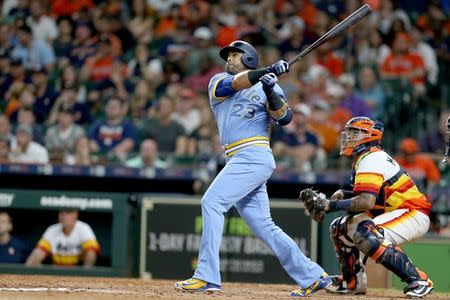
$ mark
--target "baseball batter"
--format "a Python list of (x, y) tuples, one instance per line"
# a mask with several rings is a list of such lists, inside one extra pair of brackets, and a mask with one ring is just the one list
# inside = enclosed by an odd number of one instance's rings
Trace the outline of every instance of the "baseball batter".
[(277, 226), (271, 218), (266, 183), (275, 168), (275, 163), (269, 144), (269, 128), (271, 119), (281, 126), (288, 124), (293, 119), (282, 89), (277, 85), (278, 76), (288, 71), (288, 63), (282, 60), (267, 68), (258, 69), (258, 54), (253, 46), (243, 41), (235, 41), (228, 46), (221, 49), (220, 55), (226, 62), (226, 72), (213, 75), (208, 87), (210, 103), (216, 119), (223, 148), (227, 156), (227, 164), (211, 184), (202, 199), (203, 230), (202, 234), (197, 268), (192, 278), (175, 284), (175, 288), (184, 291), (216, 291), (221, 289), (221, 280), (219, 266), (219, 251), (224, 223), (224, 214), (234, 205), (256, 237), (262, 239), (273, 251), (286, 271), (301, 288), (290, 293), (294, 296), (306, 296), (331, 284), (331, 280), (321, 267), (305, 256), (294, 241)]

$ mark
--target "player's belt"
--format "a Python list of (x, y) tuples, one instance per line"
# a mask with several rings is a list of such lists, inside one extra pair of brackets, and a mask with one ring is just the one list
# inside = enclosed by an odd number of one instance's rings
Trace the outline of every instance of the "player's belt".
[(242, 139), (227, 145), (224, 145), (223, 148), (227, 157), (229, 157), (235, 154), (239, 150), (245, 147), (252, 145), (267, 147), (270, 147), (269, 138), (265, 136), (254, 136), (256, 137), (251, 137)]

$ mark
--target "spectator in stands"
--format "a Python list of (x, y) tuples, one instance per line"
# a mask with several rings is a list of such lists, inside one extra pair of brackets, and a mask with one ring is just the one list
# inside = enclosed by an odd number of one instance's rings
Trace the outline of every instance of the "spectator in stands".
[(415, 139), (409, 138), (404, 138), (400, 143), (400, 155), (394, 159), (405, 169), (418, 184), (422, 183), (427, 190), (429, 192), (432, 187), (439, 183), (441, 175), (436, 164), (428, 155), (419, 153), (418, 145)]
[(205, 26), (201, 26), (194, 30), (193, 35), (192, 47), (189, 49), (186, 60), (186, 66), (185, 70), (187, 76), (200, 73), (201, 62), (205, 60), (205, 58), (212, 59), (212, 64), (218, 65), (219, 61), (214, 59), (217, 55), (218, 49), (214, 42), (214, 33), (210, 28)]
[(58, 36), (53, 42), (53, 48), (55, 52), (56, 57), (61, 58), (66, 58), (70, 56), (71, 51), (73, 47), (74, 29), (74, 23), (70, 17), (62, 17), (57, 20), (58, 30)]
[(338, 150), (338, 146), (340, 134), (341, 127), (333, 123), (335, 122), (330, 122), (331, 113), (336, 113), (331, 111), (330, 105), (324, 100), (317, 100), (312, 103), (311, 112), (311, 116), (308, 121), (308, 127), (317, 137), (319, 141), (320, 146), (328, 153), (336, 152)]
[(110, 37), (106, 33), (100, 36), (98, 44), (98, 49), (95, 54), (87, 59), (82, 68), (80, 76), (81, 80), (89, 80), (94, 82), (104, 80), (108, 80), (111, 78), (112, 72), (113, 63), (116, 58), (113, 55)]
[(332, 76), (336, 78), (341, 75), (344, 71), (344, 64), (343, 59), (336, 54), (332, 47), (332, 43), (325, 43), (317, 49), (317, 63), (325, 67)]
[(393, 46), (393, 52), (387, 56), (381, 67), (380, 72), (382, 79), (387, 80), (402, 80), (406, 79), (409, 83), (413, 85), (414, 90), (413, 91), (415, 96), (423, 95), (425, 91), (425, 68), (424, 63), (420, 55), (414, 53), (409, 50), (410, 44), (410, 36), (404, 33), (398, 33), (395, 38)]
[[(19, 83), (27, 84), (31, 82), (31, 78), (26, 72), (23, 64), (21, 60), (13, 58), (9, 62), (9, 72), (5, 73), (3, 78), (0, 82), (0, 99), (4, 99), (8, 96), (7, 93), (14, 84)], [(1, 70), (4, 71), (6, 70)]]
[(123, 53), (123, 44), (121, 40), (113, 33), (113, 21), (115, 13), (109, 13), (104, 10), (102, 10), (99, 16), (93, 19), (93, 23), (96, 31), (99, 35), (97, 37), (98, 41), (105, 39), (106, 35), (108, 38), (108, 42), (110, 46), (110, 52), (112, 56), (117, 57), (121, 56)]
[[(5, 108), (5, 113), (10, 119), (12, 123), (17, 123), (19, 110), (22, 108), (27, 108), (31, 109), (34, 105), (36, 99), (31, 86), (25, 86), (19, 82), (18, 84), (14, 84), (11, 88), (12, 90), (11, 94), (11, 98), (8, 99), (8, 103)], [(34, 119), (33, 122), (34, 124)]]
[(158, 103), (155, 116), (145, 121), (143, 128), (141, 131), (144, 138), (150, 138), (156, 141), (160, 152), (167, 154), (174, 153), (178, 155), (185, 154), (187, 151), (187, 137), (184, 128), (177, 121), (172, 119), (172, 116), (174, 112), (174, 104), (172, 100), (166, 96), (162, 96)]
[(100, 246), (92, 229), (87, 223), (78, 220), (78, 209), (68, 209), (59, 211), (58, 215), (59, 223), (49, 226), (26, 261), (26, 265), (30, 267), (40, 266), (44, 261), (47, 256), (51, 256), (53, 264), (61, 266), (72, 266), (81, 264), (85, 267), (93, 267), (95, 263), (100, 250)]
[(49, 71), (52, 70), (55, 63), (55, 55), (53, 50), (51, 46), (46, 42), (37, 39), (33, 39), (31, 28), (26, 25), (23, 25), (17, 29), (17, 33), (18, 43), (13, 49), (11, 54), (13, 58), (20, 59), (24, 65), (26, 69), (31, 69), (43, 66)]
[(141, 79), (137, 84), (131, 97), (130, 102), (130, 116), (137, 122), (143, 118), (144, 118), (151, 114), (155, 107), (156, 106), (155, 91), (151, 84), (147, 80)]
[(384, 108), (385, 96), (384, 91), (382, 87), (379, 83), (376, 75), (374, 70), (369, 66), (365, 65), (360, 69), (358, 79), (358, 87), (355, 91), (355, 97), (363, 99), (367, 103), (375, 118), (378, 119), (382, 117), (384, 113)]
[(42, 0), (34, 0), (30, 2), (30, 15), (26, 21), (27, 25), (32, 29), (34, 39), (35, 39), (47, 42), (50, 45), (52, 45), (54, 40), (58, 37), (58, 29), (54, 19), (46, 15), (46, 3)]
[(70, 0), (52, 0), (51, 11), (52, 15), (59, 16), (57, 17), (64, 16), (71, 16), (78, 13), (83, 9), (91, 9), (94, 5), (92, 0), (80, 0), (76, 1)]
[(11, 161), (17, 163), (43, 164), (47, 164), (49, 161), (49, 155), (47, 149), (38, 143), (32, 141), (32, 135), (33, 133), (32, 128), (26, 125), (19, 125), (16, 130), (16, 143), (11, 145)]
[(14, 143), (16, 143), (16, 140), (14, 135), (12, 132), (11, 128), (11, 124), (9, 120), (10, 119), (5, 116), (6, 115), (0, 114), (0, 138), (8, 140), (11, 146)]
[(91, 24), (86, 22), (78, 22), (75, 27), (75, 31), (73, 43), (73, 47), (70, 53), (70, 59), (73, 64), (79, 69), (85, 62), (87, 58), (95, 55), (97, 51), (97, 39), (93, 37), (93, 30)]
[(367, 39), (363, 39), (362, 42), (357, 45), (357, 62), (361, 65), (367, 65), (375, 68), (378, 70), (379, 66), (383, 63), (385, 59), (391, 52), (390, 47), (384, 43), (381, 34), (378, 30), (374, 29), (370, 29), (368, 34)]
[(13, 224), (12, 219), (8, 212), (4, 211), (0, 211), (0, 263), (24, 263), (31, 251), (31, 248), (23, 241), (10, 234), (13, 228)]
[(446, 139), (447, 137), (447, 133), (448, 129), (446, 125), (447, 120), (450, 116), (450, 110), (448, 109), (441, 112), (439, 121), (438, 126), (431, 130), (423, 134), (419, 140), (420, 150), (428, 155), (437, 161), (442, 160), (443, 152), (445, 148)]
[(86, 166), (91, 166), (94, 161), (89, 145), (89, 138), (83, 135), (78, 137), (75, 141), (72, 153), (66, 154), (64, 157), (64, 163), (71, 165)]
[[(92, 151), (104, 153), (110, 158), (117, 158), (120, 160), (124, 160), (129, 153), (134, 149), (138, 141), (138, 136), (136, 128), (133, 123), (126, 119), (125, 118), (127, 107), (124, 100), (117, 96), (113, 96), (106, 102), (106, 118), (98, 121), (91, 125), (88, 131), (88, 136), (90, 140), (90, 147)], [(166, 133), (160, 130), (158, 134), (165, 135)]]
[(295, 161), (295, 166), (297, 171), (304, 172), (312, 170), (312, 161), (318, 149), (319, 143), (316, 135), (311, 132), (307, 127), (307, 122), (311, 115), (311, 109), (305, 104), (298, 104), (291, 109), (294, 113), (293, 122), (284, 127), (280, 127), (280, 131), (274, 133), (274, 144), (272, 148), (275, 156), (286, 155)]
[(135, 54), (128, 64), (128, 74), (133, 78), (142, 78), (148, 81), (148, 84), (153, 87), (157, 87), (161, 83), (163, 79), (163, 67), (161, 59), (150, 55), (146, 44), (138, 44), (135, 49)]
[[(7, 13), (8, 18), (12, 21), (16, 21), (18, 19), (22, 19), (24, 20), (28, 18), (30, 14), (29, 4), (30, 0), (20, 0), (16, 1), (10, 1), (10, 3), (12, 3), (17, 2), (14, 4), (18, 4), (16, 6), (11, 8)], [(6, 4), (7, 1), (3, 2)], [(6, 12), (7, 11), (3, 12), (6, 13)]]
[(60, 110), (65, 109), (73, 109), (75, 112), (75, 123), (81, 125), (85, 125), (91, 123), (91, 114), (89, 106), (85, 103), (77, 102), (78, 90), (76, 86), (68, 86), (62, 90), (60, 95), (54, 104), (51, 111), (46, 124), (51, 125), (56, 124), (59, 114)]
[(209, 105), (208, 99), (204, 99), (204, 103), (208, 103), (208, 105), (204, 105), (200, 107), (200, 125), (190, 134), (189, 139), (188, 150), (188, 154), (195, 156), (199, 158), (210, 156), (214, 151), (214, 147), (213, 140), (215, 135), (218, 134), (217, 130), (217, 126), (214, 119), (212, 111)]
[(9, 163), (10, 161), (10, 157), (9, 159), (10, 153), (10, 143), (8, 139), (4, 137), (0, 136), (0, 163)]
[(55, 102), (59, 95), (59, 93), (49, 85), (48, 72), (46, 68), (40, 66), (32, 70), (32, 83), (35, 89), (35, 93), (36, 97), (35, 101), (33, 105), (33, 110), (35, 114), (36, 118), (36, 122), (41, 124), (45, 122), (47, 117), (48, 117), (53, 106)]
[(17, 117), (17, 126), (23, 125), (28, 126), (32, 128), (33, 134), (33, 141), (34, 141), (42, 145), (44, 144), (44, 134), (42, 129), (40, 125), (36, 123), (36, 119), (33, 111), (31, 107), (22, 107), (18, 110)]
[(52, 154), (59, 153), (61, 154), (71, 152), (73, 151), (75, 142), (79, 137), (84, 135), (84, 129), (79, 125), (75, 124), (75, 110), (69, 107), (63, 109), (59, 111), (58, 119), (58, 123), (48, 129), (45, 135), (45, 146)]
[(179, 91), (175, 100), (175, 111), (172, 116), (172, 118), (182, 125), (186, 134), (189, 135), (200, 125), (201, 119), (200, 112), (196, 106), (195, 107), (196, 96), (193, 90), (189, 88), (185, 87)]
[(391, 29), (393, 23), (395, 19), (401, 19), (405, 25), (407, 31), (409, 31), (411, 24), (408, 16), (405, 11), (397, 7), (395, 2), (392, 0), (382, 0), (380, 10), (371, 15), (372, 24), (378, 28), (382, 33), (384, 35), (388, 34)]
[(128, 23), (128, 28), (137, 40), (138, 44), (140, 43), (145, 44), (149, 43), (152, 39), (153, 35), (153, 31), (154, 19), (148, 16), (149, 10), (147, 5), (146, 0), (133, 0), (132, 3), (132, 16)]
[(130, 50), (135, 48), (136, 44), (135, 38), (131, 32), (123, 23), (119, 12), (108, 15), (108, 17), (110, 20), (110, 29), (112, 34), (117, 37), (121, 44), (122, 53), (127, 54)]
[(350, 111), (353, 116), (364, 116), (371, 117), (373, 113), (368, 104), (361, 98), (357, 96), (354, 89), (355, 85), (355, 80), (353, 74), (346, 73), (341, 75), (338, 79), (338, 83), (343, 87), (344, 93), (343, 97), (341, 101), (340, 106)]
[(189, 86), (193, 91), (198, 92), (206, 92), (209, 81), (213, 75), (217, 73), (223, 71), (215, 63), (213, 58), (205, 52), (198, 66), (198, 72), (187, 77), (184, 79), (185, 84)]
[(167, 163), (158, 157), (158, 147), (155, 141), (151, 139), (146, 139), (141, 142), (139, 156), (130, 159), (125, 162), (125, 166), (135, 168), (155, 168), (162, 169), (167, 167)]
[(411, 32), (412, 50), (417, 52), (421, 57), (423, 61), (426, 72), (426, 77), (429, 84), (433, 86), (437, 84), (439, 69), (437, 61), (436, 54), (433, 48), (427, 43), (423, 39), (423, 34), (419, 28), (413, 25)]
[(12, 27), (8, 21), (2, 20), (4, 21), (0, 21), (0, 49), (4, 50), (4, 54), (9, 54), (10, 50), (12, 50), (13, 44), (12, 36), (13, 32)]

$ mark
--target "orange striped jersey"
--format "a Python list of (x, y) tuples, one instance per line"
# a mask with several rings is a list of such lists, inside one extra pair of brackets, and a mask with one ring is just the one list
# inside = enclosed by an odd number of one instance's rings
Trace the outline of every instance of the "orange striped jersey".
[(377, 198), (375, 206), (368, 213), (374, 216), (397, 209), (416, 209), (428, 215), (431, 208), (431, 204), (423, 193), (420, 192), (411, 178), (399, 165), (394, 159), (381, 149), (372, 147), (371, 151), (362, 154), (356, 161), (354, 165), (354, 184), (353, 193), (359, 194), (364, 192), (374, 194)]
[(61, 223), (55, 224), (47, 228), (37, 245), (37, 247), (45, 251), (47, 255), (51, 255), (53, 263), (57, 265), (76, 265), (81, 262), (83, 254), (90, 249), (94, 250), (98, 254), (100, 251), (100, 247), (93, 231), (89, 225), (81, 221), (77, 220), (74, 227), (71, 232), (67, 235), (63, 232), (63, 228)]

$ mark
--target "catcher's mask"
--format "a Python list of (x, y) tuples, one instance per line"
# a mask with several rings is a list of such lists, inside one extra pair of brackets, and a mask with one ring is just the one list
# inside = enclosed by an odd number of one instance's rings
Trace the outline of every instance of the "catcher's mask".
[(341, 133), (341, 145), (340, 154), (347, 156), (356, 155), (361, 153), (375, 146), (379, 146), (380, 145), (384, 127), (382, 122), (365, 117), (354, 117), (346, 123), (344, 130)]

